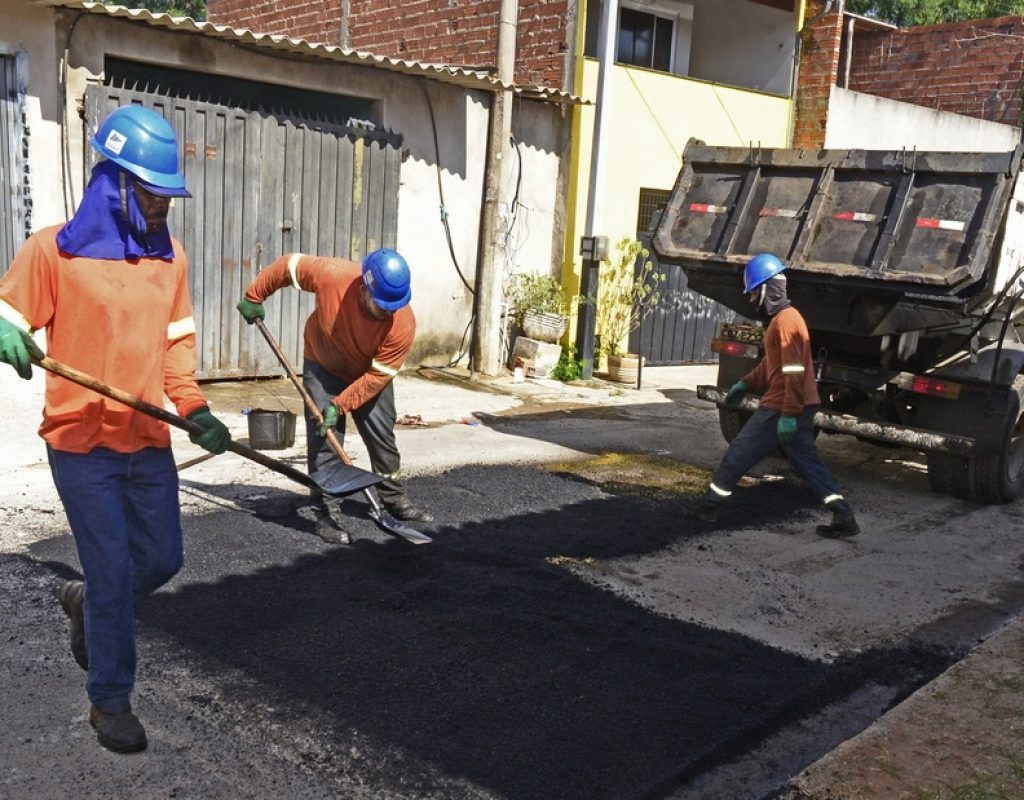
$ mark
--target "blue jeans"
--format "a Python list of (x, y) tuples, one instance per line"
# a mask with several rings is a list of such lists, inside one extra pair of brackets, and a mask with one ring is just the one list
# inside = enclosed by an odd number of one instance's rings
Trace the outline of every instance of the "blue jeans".
[(99, 710), (114, 713), (127, 709), (134, 685), (136, 660), (133, 613), (135, 600), (152, 592), (172, 578), (182, 566), (183, 554), (177, 472), (170, 448), (148, 448), (126, 454), (99, 447), (83, 454), (47, 449), (53, 478), (71, 527), (85, 579), (84, 619), (87, 649), (90, 667), (86, 687), (89, 698)]
[[(382, 502), (387, 505), (404, 499), (406, 494), (399, 477), (401, 460), (394, 431), (396, 420), (393, 383), (389, 382), (380, 392), (358, 408), (351, 411), (351, 415), (369, 456), (371, 468), (375, 474), (388, 477), (377, 486), (377, 491)], [(305, 359), (302, 379), (304, 386), (320, 411), (350, 384), (329, 372), (316, 362)], [(305, 415), (308, 471), (312, 473), (339, 460), (325, 437), (319, 436), (319, 427), (307, 409)], [(344, 444), (346, 419), (343, 415), (337, 424), (336, 433), (340, 443)], [(322, 498), (328, 510), (341, 504), (338, 498)]]
[(813, 432), (813, 420), (817, 407), (806, 407), (798, 418), (796, 438), (790, 443), (782, 444), (778, 441), (777, 426), (780, 412), (761, 406), (754, 413), (728, 448), (712, 481), (715, 487), (724, 492), (731, 492), (741, 477), (750, 469), (780, 447), (797, 473), (822, 501), (838, 493), (837, 485), (831, 474), (818, 455)]

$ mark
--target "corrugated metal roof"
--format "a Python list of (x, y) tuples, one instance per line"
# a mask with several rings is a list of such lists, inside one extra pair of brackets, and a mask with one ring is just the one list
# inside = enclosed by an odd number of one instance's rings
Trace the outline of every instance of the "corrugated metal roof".
[(445, 65), (407, 61), (279, 35), (255, 33), (247, 29), (239, 29), (207, 22), (198, 22), (188, 17), (176, 17), (168, 14), (80, 0), (27, 0), (33, 5), (64, 8), (128, 19), (171, 30), (202, 35), (248, 45), (261, 49), (280, 51), (338, 62), (369, 66), (410, 75), (420, 76), (469, 89), (488, 91), (510, 90), (523, 97), (557, 103), (583, 104), (588, 102), (570, 93), (538, 86), (505, 84), (487, 72)]

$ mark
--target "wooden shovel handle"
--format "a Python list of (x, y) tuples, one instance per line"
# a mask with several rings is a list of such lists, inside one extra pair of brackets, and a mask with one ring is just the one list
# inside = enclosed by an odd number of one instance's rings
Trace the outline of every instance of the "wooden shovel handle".
[[(42, 368), (152, 417), (160, 420), (192, 434), (202, 434), (206, 429), (202, 426), (114, 387), (108, 385), (91, 376), (44, 355), (36, 348), (32, 355), (34, 361)], [(301, 471), (235, 441), (231, 440), (228, 444), (227, 449), (311, 488), (321, 488), (314, 480)]]

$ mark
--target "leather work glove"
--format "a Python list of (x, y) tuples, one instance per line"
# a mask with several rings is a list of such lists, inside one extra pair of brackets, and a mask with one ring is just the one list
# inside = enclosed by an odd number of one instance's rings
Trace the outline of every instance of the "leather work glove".
[(725, 405), (734, 405), (739, 403), (743, 395), (747, 393), (749, 387), (742, 379), (731, 386), (727, 393), (725, 400)]
[(254, 303), (243, 297), (236, 307), (245, 320), (247, 324), (252, 325), (256, 319), (265, 319), (265, 311), (264, 306), (260, 303)]
[(786, 444), (795, 440), (797, 433), (797, 417), (781, 415), (777, 423), (777, 433), (778, 439), (781, 444)]
[(31, 379), (32, 375), (30, 350), (26, 340), (31, 335), (4, 319), (0, 317), (0, 360), (13, 366), (22, 379)]
[(214, 454), (220, 454), (225, 452), (231, 440), (231, 435), (225, 424), (218, 419), (210, 412), (209, 408), (204, 406), (199, 408), (187, 415), (186, 419), (202, 426), (206, 429), (202, 434), (190, 433), (189, 438), (191, 442)]
[(332, 401), (322, 410), (323, 422), (319, 428), (318, 432), (321, 437), (326, 437), (328, 431), (335, 428), (340, 419), (340, 412), (337, 406)]

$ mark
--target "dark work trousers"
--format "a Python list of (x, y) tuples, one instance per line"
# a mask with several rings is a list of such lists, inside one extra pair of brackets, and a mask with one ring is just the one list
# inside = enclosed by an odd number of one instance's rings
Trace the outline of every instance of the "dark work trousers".
[(135, 678), (136, 656), (133, 613), (135, 601), (159, 588), (179, 571), (183, 557), (177, 471), (170, 448), (147, 448), (128, 454), (99, 447), (83, 454), (47, 449), (51, 471), (74, 538), (85, 580), (84, 618), (89, 667), (86, 689), (93, 706), (108, 713), (118, 713), (128, 709)]
[(806, 407), (798, 418), (796, 438), (791, 443), (781, 444), (778, 439), (777, 424), (781, 414), (777, 411), (761, 406), (754, 413), (728, 448), (712, 482), (721, 492), (731, 492), (741, 477), (751, 468), (780, 447), (797, 473), (823, 502), (838, 494), (837, 484), (831, 474), (818, 455), (813, 433), (813, 419), (817, 407)]
[[(405, 491), (399, 479), (401, 462), (394, 431), (396, 420), (393, 383), (389, 382), (382, 391), (358, 408), (350, 412), (369, 455), (372, 471), (378, 475), (387, 476), (386, 480), (376, 486), (378, 493), (384, 505), (390, 505), (405, 498)], [(306, 359), (303, 370), (303, 383), (317, 407), (321, 410), (350, 383), (330, 373), (317, 363)], [(310, 473), (339, 460), (326, 438), (319, 435), (319, 427), (307, 409), (305, 416), (307, 451), (307, 466)], [(336, 521), (342, 498), (322, 497), (324, 504)], [(346, 417), (342, 415), (336, 427), (337, 438), (344, 445)]]

